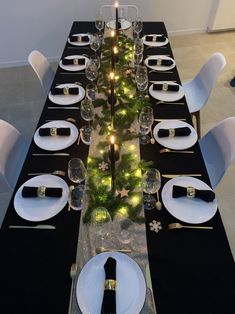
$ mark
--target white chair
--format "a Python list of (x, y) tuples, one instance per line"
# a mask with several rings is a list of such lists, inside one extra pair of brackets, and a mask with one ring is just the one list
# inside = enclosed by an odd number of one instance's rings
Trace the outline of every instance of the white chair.
[(214, 86), (215, 86), (218, 76), (226, 64), (226, 61), (224, 57), (221, 53), (214, 53), (202, 67), (198, 74), (197, 74), (195, 78), (187, 82), (183, 83), (183, 87), (185, 92), (185, 96), (187, 101), (190, 113), (195, 116), (198, 135), (200, 139), (201, 136), (200, 119), (200, 111), (207, 101)]
[(231, 117), (224, 120), (218, 124), (207, 133), (199, 142), (199, 143), (205, 163), (211, 183), (212, 187), (215, 188), (219, 183), (223, 177), (226, 171), (230, 165), (235, 159), (235, 117)]
[[(119, 3), (119, 18), (123, 18), (129, 21), (132, 21), (139, 17), (139, 10), (137, 6), (135, 5), (120, 5)], [(115, 19), (115, 6), (113, 5), (102, 5), (100, 8), (100, 13), (105, 21), (109, 21)]]
[(17, 180), (25, 158), (28, 148), (29, 144), (22, 136), (18, 131), (18, 130), (8, 123), (6, 121), (0, 120), (0, 172), (5, 180), (9, 187), (13, 190), (15, 186)]
[(48, 95), (55, 74), (48, 61), (46, 57), (40, 52), (36, 50), (34, 50), (29, 54), (28, 59), (29, 62), (33, 69), (37, 75), (43, 88), (45, 95)]

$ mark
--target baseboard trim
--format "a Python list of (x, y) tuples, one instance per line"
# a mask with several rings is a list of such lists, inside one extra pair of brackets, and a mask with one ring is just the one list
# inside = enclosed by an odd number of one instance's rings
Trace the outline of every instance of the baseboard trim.
[(172, 36), (188, 35), (198, 33), (206, 33), (207, 31), (207, 29), (205, 28), (200, 28), (198, 29), (185, 29), (174, 31), (176, 30), (168, 30), (168, 34)]
[[(29, 66), (28, 60), (20, 60), (18, 61), (14, 61), (0, 62), (0, 69), (3, 68), (8, 68), (24, 66)], [(56, 57), (48, 57), (49, 62), (59, 62), (60, 58), (59, 56), (54, 56)]]

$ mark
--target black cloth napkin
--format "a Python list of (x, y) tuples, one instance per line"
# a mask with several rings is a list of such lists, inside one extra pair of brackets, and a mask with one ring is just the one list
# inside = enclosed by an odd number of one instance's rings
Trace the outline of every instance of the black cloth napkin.
[(89, 36), (85, 35), (84, 36), (78, 35), (74, 36), (76, 35), (74, 35), (70, 37), (70, 41), (73, 42), (89, 42)]
[[(102, 304), (101, 310), (101, 314), (115, 314), (116, 312), (116, 291), (114, 290), (104, 290), (104, 294)], [(109, 257), (106, 262), (104, 266), (105, 274), (105, 280), (111, 279), (112, 280), (116, 280), (116, 261), (114, 258), (110, 257)]]
[[(31, 197), (38, 197), (37, 190), (38, 192), (38, 188), (36, 187), (24, 186), (22, 190), (22, 197), (26, 198)], [(62, 195), (62, 188), (46, 187), (45, 192), (45, 196), (50, 197), (61, 197)]]
[[(191, 131), (190, 128), (186, 127), (181, 127), (179, 128), (175, 128), (173, 129), (175, 133), (174, 137), (175, 136), (186, 136), (190, 135)], [(169, 129), (159, 129), (158, 132), (158, 137), (166, 137), (170, 136), (170, 132)]]
[[(66, 58), (62, 59), (62, 64), (65, 65), (74, 65), (77, 60), (78, 64), (79, 65), (85, 65), (85, 58), (81, 58), (77, 59), (79, 58), (69, 59), (64, 59)], [(74, 61), (75, 59), (75, 63)]]
[(154, 35), (146, 35), (145, 40), (151, 42), (155, 39), (153, 38), (156, 38), (156, 42), (164, 42), (166, 38), (165, 37), (164, 35), (152, 36)]
[[(56, 128), (57, 132), (57, 135), (62, 136), (70, 136), (71, 131), (70, 128)], [(51, 128), (40, 128), (39, 131), (39, 135), (42, 136), (51, 136)]]
[(173, 63), (173, 61), (168, 59), (149, 59), (148, 61), (148, 65), (151, 66), (157, 66), (158, 64), (157, 65), (158, 60), (161, 60), (161, 62), (160, 66), (171, 66)]
[[(215, 194), (213, 191), (209, 190), (201, 190), (195, 189), (195, 197), (198, 198), (199, 198), (207, 202), (212, 202), (215, 198)], [(172, 192), (173, 198), (177, 198), (180, 197), (187, 196), (187, 187), (185, 187), (173, 185), (173, 190)]]
[(161, 84), (153, 84), (153, 90), (161, 90), (159, 91), (163, 90), (163, 87), (166, 86), (167, 86), (167, 91), (172, 91), (176, 92), (179, 91), (179, 85), (176, 85), (165, 83)]
[[(51, 90), (51, 92), (52, 95), (68, 95), (64, 93), (64, 89), (62, 88), (57, 88), (57, 87)], [(73, 95), (78, 95), (79, 93), (79, 88), (77, 87), (69, 87), (71, 88), (67, 88), (68, 92), (68, 94)]]

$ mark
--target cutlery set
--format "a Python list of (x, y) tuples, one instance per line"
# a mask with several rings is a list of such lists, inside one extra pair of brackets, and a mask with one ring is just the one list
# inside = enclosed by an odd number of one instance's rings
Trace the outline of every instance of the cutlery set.
[(20, 225), (9, 225), (9, 228), (12, 229), (39, 229), (54, 230), (56, 229), (56, 227), (52, 225), (45, 225), (41, 224), (43, 225), (28, 226)]

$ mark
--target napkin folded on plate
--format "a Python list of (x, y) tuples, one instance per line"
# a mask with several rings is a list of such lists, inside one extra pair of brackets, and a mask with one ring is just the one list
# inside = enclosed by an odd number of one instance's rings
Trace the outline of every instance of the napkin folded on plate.
[(53, 127), (51, 128), (40, 128), (39, 131), (39, 136), (57, 136), (55, 135), (62, 136), (70, 136), (71, 132), (70, 128), (61, 128), (63, 127), (59, 128)]
[(164, 42), (166, 39), (164, 35), (146, 35), (145, 40), (149, 42)]
[(158, 132), (158, 137), (168, 137), (183, 136), (187, 136), (191, 134), (191, 131), (189, 127), (178, 127), (180, 128), (164, 129), (159, 129)]
[(116, 312), (116, 261), (113, 257), (109, 257), (104, 265), (105, 275), (105, 279), (104, 292), (101, 310), (101, 314), (115, 314)]
[(157, 84), (153, 84), (153, 90), (162, 91), (172, 91), (176, 92), (179, 91), (179, 85), (175, 85), (166, 83), (162, 83)]
[(51, 90), (51, 94), (54, 95), (78, 95), (79, 93), (79, 88), (77, 87), (72, 87), (68, 88), (70, 87), (61, 88), (55, 87), (55, 88)]
[(173, 187), (172, 194), (173, 198), (183, 197), (186, 196), (192, 198), (199, 198), (207, 202), (212, 202), (215, 198), (215, 194), (213, 191), (209, 190), (199, 190), (195, 188), (191, 187), (185, 187), (173, 185)]
[(167, 59), (155, 58), (157, 59), (149, 59), (148, 61), (148, 65), (151, 66), (170, 66), (174, 63), (172, 62), (174, 61)]
[(80, 58), (68, 59), (64, 58), (63, 60), (62, 58), (62, 64), (65, 65), (85, 65), (85, 60), (86, 62), (85, 58)]
[[(24, 186), (22, 190), (22, 197), (26, 198), (33, 197), (39, 197), (39, 187)], [(45, 194), (45, 197), (61, 197), (63, 192), (62, 188), (49, 187), (45, 187), (43, 194)], [(41, 196), (42, 198), (42, 195)]]
[(70, 41), (73, 42), (89, 42), (89, 36), (85, 35), (73, 35), (70, 37)]

